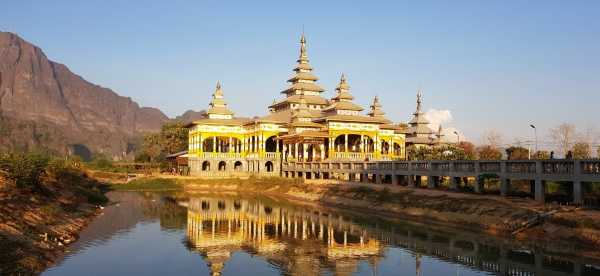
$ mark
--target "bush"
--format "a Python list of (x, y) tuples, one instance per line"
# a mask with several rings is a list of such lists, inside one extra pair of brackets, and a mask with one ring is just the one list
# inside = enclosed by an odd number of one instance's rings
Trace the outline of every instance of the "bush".
[(23, 154), (16, 154), (5, 154), (0, 157), (0, 170), (4, 171), (6, 175), (6, 178), (15, 183), (18, 188), (33, 187), (39, 186), (40, 178), (44, 173), (50, 159), (47, 155), (37, 153)]

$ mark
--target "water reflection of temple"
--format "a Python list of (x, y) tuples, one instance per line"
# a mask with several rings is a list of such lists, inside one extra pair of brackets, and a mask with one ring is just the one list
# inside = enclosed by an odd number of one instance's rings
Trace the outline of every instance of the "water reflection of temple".
[(204, 256), (214, 275), (219, 275), (233, 252), (242, 251), (259, 255), (282, 269), (282, 274), (297, 275), (317, 275), (323, 272), (331, 272), (336, 275), (350, 275), (356, 272), (359, 261), (366, 261), (375, 269), (379, 261), (383, 257), (384, 245), (391, 245), (409, 250), (414, 255), (416, 275), (421, 275), (424, 257), (451, 263), (461, 264), (465, 267), (500, 275), (599, 275), (600, 269), (596, 266), (587, 265), (585, 259), (562, 256), (550, 256), (537, 252), (522, 249), (518, 246), (492, 239), (488, 236), (464, 232), (455, 232), (431, 226), (425, 227), (418, 224), (386, 224), (381, 221), (356, 217), (350, 219), (324, 212), (295, 207), (278, 207), (276, 203), (268, 204), (258, 201), (227, 199), (199, 198), (188, 201), (188, 213), (187, 228), (190, 245)]
[(191, 199), (188, 204), (188, 238), (191, 246), (200, 252), (205, 258), (213, 275), (219, 275), (232, 253), (241, 250), (257, 254), (278, 265), (288, 275), (318, 275), (324, 270), (332, 271), (337, 275), (350, 275), (357, 270), (358, 262), (364, 259), (375, 267), (382, 254), (382, 246), (378, 240), (370, 237), (367, 232), (356, 225), (346, 222), (342, 216), (334, 218), (333, 215), (299, 209), (267, 206), (258, 201), (214, 199), (213, 198)]

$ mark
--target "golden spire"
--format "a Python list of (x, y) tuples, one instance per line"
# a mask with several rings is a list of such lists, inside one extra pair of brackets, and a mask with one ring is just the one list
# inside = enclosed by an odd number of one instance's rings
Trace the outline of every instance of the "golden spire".
[(300, 49), (300, 54), (298, 62), (301, 63), (308, 63), (308, 57), (306, 47), (306, 39), (304, 33), (302, 33), (300, 41), (301, 46)]
[(223, 93), (221, 87), (220, 81), (217, 81), (216, 88), (214, 94), (215, 97), (223, 98)]

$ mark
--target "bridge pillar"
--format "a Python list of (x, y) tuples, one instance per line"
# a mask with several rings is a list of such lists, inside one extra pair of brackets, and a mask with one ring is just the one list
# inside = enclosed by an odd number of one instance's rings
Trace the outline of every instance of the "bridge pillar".
[(453, 190), (458, 190), (458, 188), (460, 181), (460, 177), (450, 177), (450, 189)]
[(415, 182), (414, 186), (416, 187), (419, 187), (420, 189), (422, 182), (422, 176), (419, 175), (415, 175), (415, 181), (414, 184)]
[(394, 174), (392, 174), (392, 185), (400, 185), (400, 177), (398, 175)]
[(382, 175), (378, 173), (376, 174), (375, 175), (375, 180), (376, 184), (382, 184)]
[(436, 183), (435, 183), (436, 181), (435, 176), (427, 176), (427, 185), (429, 189), (432, 189), (436, 188)]
[(411, 175), (408, 175), (407, 178), (407, 183), (408, 187), (414, 188), (415, 186), (415, 176)]
[(479, 181), (479, 178), (476, 178), (475, 181), (474, 185), (474, 189), (475, 193), (482, 193), (484, 189), (483, 185), (484, 184)]
[(582, 183), (580, 180), (577, 180), (573, 181), (573, 199), (574, 203), (579, 205), (582, 204), (583, 204), (583, 194)]
[(501, 196), (506, 196), (509, 194), (510, 190), (510, 179), (508, 178), (502, 178), (500, 179), (501, 183), (500, 192), (501, 192)]
[(535, 200), (539, 202), (544, 203), (545, 201), (545, 184), (543, 180), (541, 179), (535, 179), (535, 186), (534, 190), (535, 196)]

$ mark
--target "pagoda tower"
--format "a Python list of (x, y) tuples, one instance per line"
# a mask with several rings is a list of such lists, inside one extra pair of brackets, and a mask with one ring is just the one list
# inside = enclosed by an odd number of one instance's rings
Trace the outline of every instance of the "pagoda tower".
[(217, 82), (215, 92), (213, 93), (211, 102), (209, 104), (209, 108), (207, 112), (209, 119), (232, 119), (234, 114), (227, 106), (221, 86), (220, 82)]
[(361, 111), (363, 111), (362, 107), (353, 103), (354, 97), (350, 92), (350, 87), (347, 82), (346, 78), (344, 74), (341, 74), (340, 82), (336, 88), (336, 95), (331, 99), (331, 103), (328, 107), (324, 109), (324, 112), (329, 115), (351, 115), (358, 116)]
[(430, 122), (425, 118), (425, 114), (421, 111), (422, 101), (422, 95), (420, 91), (417, 94), (417, 106), (416, 110), (413, 114), (413, 119), (409, 123), (409, 127), (406, 142), (413, 145), (420, 146), (427, 146), (432, 144), (432, 137), (433, 131), (429, 128)]
[(385, 117), (385, 112), (383, 112), (382, 107), (382, 105), (380, 104), (378, 96), (375, 96), (372, 104), (370, 107), (370, 112), (367, 114), (372, 117), (377, 117), (381, 118)]
[(315, 82), (319, 79), (312, 72), (313, 69), (309, 63), (306, 45), (306, 39), (303, 33), (300, 40), (300, 53), (296, 67), (292, 70), (296, 73), (287, 81), (291, 85), (280, 93), (287, 95), (284, 99), (271, 105), (269, 108), (275, 112), (288, 109), (295, 109), (299, 107), (300, 103), (300, 95), (303, 95), (309, 108), (319, 110), (327, 106), (328, 104), (327, 100), (320, 95), (325, 91), (325, 90)]

